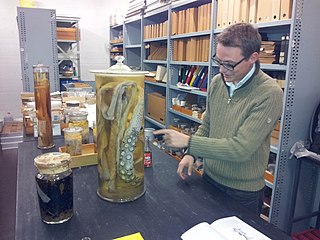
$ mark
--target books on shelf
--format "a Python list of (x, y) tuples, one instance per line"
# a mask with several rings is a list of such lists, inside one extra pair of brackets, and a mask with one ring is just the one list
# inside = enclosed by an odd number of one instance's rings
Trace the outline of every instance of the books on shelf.
[(251, 239), (268, 240), (272, 240), (254, 228), (237, 217), (233, 216), (229, 217), (219, 219), (210, 224), (206, 222), (200, 223), (191, 228), (181, 235), (181, 240), (199, 240), (197, 239), (206, 240), (236, 240)]

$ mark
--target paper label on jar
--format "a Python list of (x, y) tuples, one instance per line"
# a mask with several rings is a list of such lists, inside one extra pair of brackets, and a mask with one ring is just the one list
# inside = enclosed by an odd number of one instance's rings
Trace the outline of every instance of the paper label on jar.
[(44, 120), (38, 120), (38, 132), (42, 133), (46, 133), (46, 121)]

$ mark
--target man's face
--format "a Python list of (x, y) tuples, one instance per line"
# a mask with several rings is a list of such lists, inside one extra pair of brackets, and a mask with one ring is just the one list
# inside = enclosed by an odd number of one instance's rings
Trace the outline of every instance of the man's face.
[(241, 53), (241, 49), (237, 47), (226, 47), (220, 44), (218, 44), (216, 50), (216, 56), (215, 58), (221, 63), (226, 63), (232, 65), (236, 65), (239, 61), (240, 63), (234, 67), (234, 70), (229, 70), (224, 67), (225, 66), (220, 65), (219, 69), (220, 73), (224, 76), (224, 80), (227, 82), (232, 82), (236, 84), (250, 71), (253, 65), (257, 59), (258, 53), (255, 53), (250, 56), (249, 59), (244, 59), (244, 57)]

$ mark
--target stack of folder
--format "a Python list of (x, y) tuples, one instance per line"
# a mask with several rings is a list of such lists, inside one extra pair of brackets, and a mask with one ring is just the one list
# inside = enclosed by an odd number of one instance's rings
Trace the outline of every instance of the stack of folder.
[(279, 62), (280, 44), (279, 42), (273, 41), (262, 41), (261, 47), (260, 50), (260, 56), (259, 58), (261, 63), (268, 64), (272, 64), (277, 63)]

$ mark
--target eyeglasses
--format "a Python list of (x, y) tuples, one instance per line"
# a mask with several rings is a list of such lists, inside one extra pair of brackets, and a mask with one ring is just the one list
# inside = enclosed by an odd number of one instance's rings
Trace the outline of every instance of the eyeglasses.
[(215, 54), (212, 58), (213, 62), (214, 63), (218, 65), (219, 67), (222, 66), (226, 69), (231, 71), (235, 70), (233, 69), (247, 58), (245, 57), (238, 62), (234, 64), (226, 63), (221, 61), (217, 59), (216, 60), (216, 56)]

